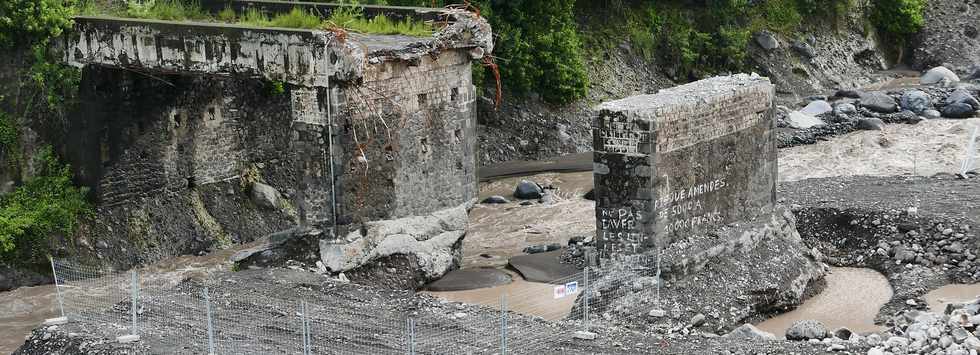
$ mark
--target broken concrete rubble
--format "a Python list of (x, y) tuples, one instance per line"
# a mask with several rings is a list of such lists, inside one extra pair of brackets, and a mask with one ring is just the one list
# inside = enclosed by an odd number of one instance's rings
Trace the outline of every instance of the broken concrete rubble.
[(429, 280), (435, 279), (458, 266), (461, 257), (459, 243), (465, 234), (465, 228), (467, 220), (467, 208), (465, 204), (453, 208), (437, 211), (425, 216), (415, 216), (391, 220), (375, 221), (364, 223), (362, 229), (349, 232), (343, 239), (337, 241), (325, 240), (320, 242), (321, 259), (328, 270), (335, 273), (349, 271), (368, 264), (378, 259), (395, 255), (413, 255), (417, 257), (418, 269)]

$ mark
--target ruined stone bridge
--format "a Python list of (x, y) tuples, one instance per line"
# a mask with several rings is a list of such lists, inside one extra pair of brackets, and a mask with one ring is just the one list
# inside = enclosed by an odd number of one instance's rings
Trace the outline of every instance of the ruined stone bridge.
[[(442, 213), (440, 232), (420, 231), (414, 240), (398, 244), (396, 253), (422, 248), (436, 255), (452, 248), (434, 248), (428, 240), (451, 231), (437, 243), (452, 245), (460, 241), (466, 218), (446, 217), (446, 211), (465, 214), (463, 206), (476, 197), (475, 136), (476, 95), (471, 76), (471, 65), (493, 50), (488, 22), (471, 13), (459, 10), (364, 6), (364, 14), (434, 21), (444, 24), (429, 38), (244, 26), (232, 24), (80, 16), (62, 42), (65, 63), (83, 69), (81, 108), (72, 120), (68, 156), (81, 181), (95, 190), (104, 220), (96, 227), (103, 233), (125, 233), (151, 247), (172, 249), (164, 253), (182, 254), (231, 242), (245, 242), (301, 224), (325, 231), (323, 250), (339, 253), (337, 262), (326, 262), (332, 271), (347, 271), (369, 258), (385, 257), (373, 252), (389, 235), (362, 235), (370, 223)], [(231, 1), (234, 10), (287, 11), (299, 5), (326, 16), (338, 5), (280, 1)], [(439, 254), (420, 262), (435, 273), (450, 266), (458, 256)], [(217, 12), (230, 2), (206, 1), (201, 5)]]

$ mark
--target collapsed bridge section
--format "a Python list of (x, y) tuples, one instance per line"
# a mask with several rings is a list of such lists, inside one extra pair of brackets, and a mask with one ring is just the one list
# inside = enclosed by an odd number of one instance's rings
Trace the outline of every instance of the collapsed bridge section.
[[(490, 28), (485, 19), (460, 9), (369, 8), (364, 13), (440, 20), (432, 37), (348, 33), (340, 29), (309, 30), (255, 27), (232, 24), (146, 20), (109, 17), (78, 17), (64, 40), (64, 62), (83, 68), (82, 105), (73, 121), (68, 156), (81, 181), (94, 189), (103, 219), (94, 234), (130, 234), (133, 240), (152, 238), (141, 247), (169, 248), (163, 253), (171, 255), (191, 253), (229, 242), (245, 242), (301, 224), (324, 232), (321, 249), (344, 250), (341, 254), (326, 253), (324, 263), (333, 272), (348, 271), (387, 254), (375, 251), (391, 231), (363, 235), (367, 223), (423, 216), (457, 214), (476, 197), (476, 91), (472, 82), (471, 65), (492, 51)], [(455, 264), (464, 226), (454, 217), (429, 219), (453, 238), (443, 236), (438, 249), (424, 243), (435, 235), (419, 232), (409, 247), (390, 251), (416, 255), (418, 264), (440, 267), (425, 272), (432, 277)], [(338, 6), (321, 4), (261, 1), (263, 9)], [(238, 11), (245, 11), (244, 1), (232, 1)], [(321, 258), (311, 247), (309, 261)]]

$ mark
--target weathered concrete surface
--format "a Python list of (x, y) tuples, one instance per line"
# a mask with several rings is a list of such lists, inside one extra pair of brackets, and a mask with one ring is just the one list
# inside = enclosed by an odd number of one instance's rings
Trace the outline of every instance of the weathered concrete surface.
[(556, 250), (556, 251), (541, 253), (517, 256), (510, 259), (509, 265), (521, 273), (525, 280), (533, 282), (539, 282), (546, 283), (555, 282), (562, 284), (568, 281), (566, 279), (582, 272), (575, 265), (560, 263), (560, 257), (564, 251)]
[(662, 247), (695, 236), (702, 235), (731, 222), (751, 219), (768, 214), (775, 200), (776, 150), (772, 134), (772, 112), (773, 88), (768, 79), (752, 75), (738, 75), (712, 78), (664, 90), (654, 95), (642, 95), (605, 103), (598, 107), (594, 125), (596, 208), (599, 248), (606, 253), (638, 252), (658, 244)]
[(509, 284), (512, 280), (510, 274), (494, 268), (474, 268), (472, 269), (464, 269), (451, 271), (438, 280), (426, 286), (426, 290), (439, 292), (446, 291), (457, 291), (470, 290), (497, 286)]
[(363, 69), (364, 49), (339, 41), (331, 32), (246, 27), (224, 24), (204, 24), (118, 18), (76, 17), (74, 30), (67, 35), (65, 57), (67, 64), (80, 67), (92, 64), (114, 67), (186, 74), (196, 73), (203, 74), (244, 75), (284, 81), (303, 86), (327, 86), (330, 76), (341, 80), (357, 78)]
[(402, 36), (353, 34), (340, 36), (332, 31), (277, 28), (264, 28), (233, 24), (181, 22), (105, 17), (76, 16), (74, 28), (63, 39), (65, 63), (78, 67), (94, 64), (109, 67), (151, 71), (158, 73), (235, 75), (257, 77), (309, 87), (328, 87), (331, 80), (353, 82), (362, 78), (370, 65), (391, 60), (418, 62), (422, 56), (450, 50), (464, 51), (474, 59), (481, 59), (493, 50), (492, 30), (486, 20), (466, 11), (449, 9), (439, 11), (447, 26), (428, 38)]
[(332, 272), (343, 272), (352, 270), (382, 258), (398, 255), (414, 255), (417, 259), (417, 269), (429, 280), (438, 278), (458, 266), (461, 258), (461, 251), (458, 245), (464, 235), (467, 218), (467, 205), (462, 205), (453, 208), (434, 212), (430, 215), (408, 217), (391, 220), (375, 221), (364, 223), (361, 230), (352, 231), (339, 241), (324, 240), (320, 242), (321, 259), (328, 270)]

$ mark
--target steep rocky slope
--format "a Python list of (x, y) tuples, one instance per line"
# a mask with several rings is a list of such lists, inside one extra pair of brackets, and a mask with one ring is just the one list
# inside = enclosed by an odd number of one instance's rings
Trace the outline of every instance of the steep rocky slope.
[[(807, 21), (799, 31), (789, 35), (765, 31), (752, 33), (747, 50), (750, 66), (745, 69), (769, 77), (776, 86), (779, 104), (792, 107), (805, 102), (808, 97), (830, 95), (839, 89), (873, 88), (894, 78), (911, 75), (945, 64), (964, 80), (980, 77), (980, 37), (978, 31), (980, 20), (980, 3), (974, 1), (932, 0), (927, 2), (923, 30), (910, 41), (907, 49), (895, 48), (896, 41), (879, 39), (870, 21), (871, 13), (870, 2), (854, 2), (843, 18), (835, 20)], [(609, 39), (618, 42), (603, 48), (585, 48), (598, 54), (586, 56), (590, 86), (587, 98), (563, 106), (548, 105), (536, 96), (522, 97), (505, 96), (499, 110), (493, 110), (491, 91), (485, 92), (480, 107), (480, 165), (512, 160), (537, 160), (591, 149), (591, 107), (602, 102), (642, 93), (650, 93), (676, 84), (666, 72), (670, 64), (659, 58), (647, 60), (629, 39), (621, 37)], [(580, 28), (596, 27), (599, 20), (580, 14)]]

